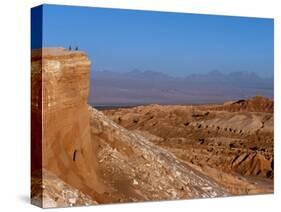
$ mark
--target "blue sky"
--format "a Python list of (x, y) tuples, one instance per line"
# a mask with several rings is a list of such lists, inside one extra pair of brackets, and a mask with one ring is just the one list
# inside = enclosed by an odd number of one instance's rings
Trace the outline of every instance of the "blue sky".
[(129, 10), (110, 9), (48, 5), (44, 5), (43, 12), (43, 47), (50, 47), (61, 46), (66, 48), (70, 45), (79, 46), (80, 50), (86, 51), (93, 64), (91, 69), (125, 72), (135, 69), (156, 71), (176, 76), (185, 76), (192, 73), (204, 73), (214, 70), (218, 70), (225, 73), (236, 71), (245, 71), (254, 72), (262, 76), (273, 76), (273, 51), (274, 47), (273, 40), (273, 34), (274, 28), (273, 19), (252, 18), (187, 14), (183, 13), (175, 13)]

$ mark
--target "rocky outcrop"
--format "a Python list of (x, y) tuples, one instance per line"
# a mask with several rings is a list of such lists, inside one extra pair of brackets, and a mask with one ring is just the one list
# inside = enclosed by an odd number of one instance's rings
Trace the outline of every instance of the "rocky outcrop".
[(97, 178), (96, 153), (96, 148), (90, 137), (90, 127), (89, 123), (90, 119), (87, 102), (89, 86), (90, 62), (85, 53), (77, 51), (67, 51), (61, 48), (49, 48), (45, 49), (32, 51), (32, 69), (31, 73), (32, 77), (32, 155), (32, 172), (43, 168), (53, 173), (68, 184), (95, 198), (98, 192), (102, 191), (102, 187)]
[(232, 167), (238, 172), (245, 176), (254, 176), (273, 177), (273, 158), (267, 159), (264, 155), (260, 153), (253, 152), (251, 153), (245, 153), (235, 157), (232, 162)]
[(274, 107), (273, 101), (271, 99), (261, 96), (256, 96), (249, 99), (242, 99), (237, 101), (227, 102), (225, 104), (221, 105), (217, 105), (206, 107), (207, 106), (202, 107), (205, 109), (207, 108), (210, 110), (220, 110), (232, 112), (258, 112), (273, 113)]

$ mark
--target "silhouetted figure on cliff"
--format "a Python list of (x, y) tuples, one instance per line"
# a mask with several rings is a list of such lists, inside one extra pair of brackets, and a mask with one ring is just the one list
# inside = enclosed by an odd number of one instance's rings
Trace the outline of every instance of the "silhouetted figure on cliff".
[(68, 49), (70, 52), (72, 49), (71, 44)]

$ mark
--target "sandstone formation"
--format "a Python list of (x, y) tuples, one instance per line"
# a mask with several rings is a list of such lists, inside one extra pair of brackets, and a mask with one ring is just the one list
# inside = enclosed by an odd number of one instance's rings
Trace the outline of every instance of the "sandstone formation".
[[(218, 182), (232, 194), (264, 193), (272, 192), (273, 186), (273, 114), (268, 112), (268, 106), (264, 107), (266, 112), (247, 112), (247, 107), (240, 111), (230, 112), (223, 106), (195, 106), (149, 105), (123, 109), (103, 110), (104, 114), (110, 117), (114, 121), (129, 130), (140, 133), (158, 146), (164, 148), (186, 162), (193, 164), (195, 169), (200, 170)], [(246, 100), (251, 106), (249, 110), (260, 107), (258, 102), (256, 106), (252, 100)], [(265, 102), (264, 105), (270, 105), (270, 102)], [(261, 99), (258, 96), (254, 100)]]
[(43, 168), (51, 172), (70, 185), (94, 197), (103, 189), (97, 179), (96, 154), (96, 148), (94, 144), (91, 140), (87, 99), (89, 91), (89, 85), (90, 63), (85, 53), (77, 51), (66, 51), (60, 48), (49, 48), (32, 52), (32, 69), (31, 73), (32, 77), (32, 134), (32, 173)]

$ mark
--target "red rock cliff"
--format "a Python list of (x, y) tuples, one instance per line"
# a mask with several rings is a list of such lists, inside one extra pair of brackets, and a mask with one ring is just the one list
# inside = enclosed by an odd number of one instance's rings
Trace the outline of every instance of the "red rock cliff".
[(47, 48), (49, 49), (37, 50), (32, 52), (32, 111), (32, 131), (31, 135), (32, 139), (32, 171), (44, 168), (52, 172), (69, 184), (92, 196), (102, 188), (97, 179), (96, 156), (96, 149), (94, 144), (91, 140), (89, 120), (89, 114), (87, 102), (89, 86), (90, 62), (85, 53), (78, 51), (67, 51), (61, 48)]

